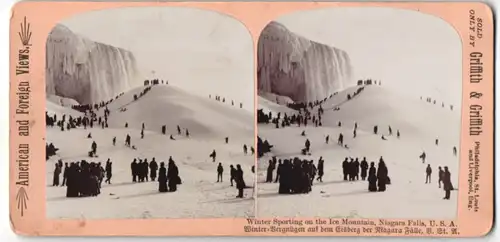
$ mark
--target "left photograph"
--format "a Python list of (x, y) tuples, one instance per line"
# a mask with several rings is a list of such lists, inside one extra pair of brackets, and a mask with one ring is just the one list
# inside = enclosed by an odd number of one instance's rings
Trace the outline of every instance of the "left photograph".
[(52, 29), (47, 39), (46, 48), (46, 210), (47, 218), (64, 219), (231, 218), (253, 217), (255, 204), (254, 64), (252, 38), (245, 26), (236, 19), (217, 12), (192, 8), (168, 7), (142, 7), (102, 10), (82, 13), (63, 20)]

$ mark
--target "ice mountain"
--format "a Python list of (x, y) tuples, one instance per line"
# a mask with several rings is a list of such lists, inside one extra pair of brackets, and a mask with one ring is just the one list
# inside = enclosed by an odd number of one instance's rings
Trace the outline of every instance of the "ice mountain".
[(288, 97), (297, 102), (321, 100), (336, 91), (352, 84), (352, 69), (349, 56), (345, 51), (319, 43), (310, 40), (294, 33), (278, 22), (271, 22), (264, 28), (259, 39), (258, 46), (258, 89), (260, 95), (265, 95), (271, 93), (276, 95)]
[(139, 80), (135, 57), (132, 53), (126, 50), (108, 45), (92, 41), (73, 32), (65, 26), (59, 24), (54, 27), (48, 37), (46, 45), (46, 89), (47, 95), (56, 95), (61, 97), (73, 99), (83, 104), (92, 103), (110, 99), (117, 94), (123, 91), (127, 90), (136, 85)]

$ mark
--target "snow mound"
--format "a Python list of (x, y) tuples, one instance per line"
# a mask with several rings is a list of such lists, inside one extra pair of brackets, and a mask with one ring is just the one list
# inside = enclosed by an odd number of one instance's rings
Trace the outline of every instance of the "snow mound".
[[(47, 141), (53, 143), (59, 150), (57, 155), (48, 160), (47, 165), (47, 213), (50, 218), (118, 219), (123, 218), (209, 218), (248, 217), (254, 215), (253, 188), (244, 189), (244, 199), (235, 198), (238, 191), (229, 184), (230, 165), (240, 164), (244, 172), (244, 178), (247, 186), (253, 186), (254, 178), (251, 168), (254, 164), (254, 156), (243, 154), (243, 145), (254, 146), (253, 114), (246, 110), (213, 100), (192, 95), (173, 87), (165, 85), (156, 85), (143, 96), (132, 102), (134, 96), (140, 93), (144, 87), (132, 89), (120, 96), (107, 106), (111, 113), (108, 120), (109, 128), (105, 129), (98, 127), (84, 129), (80, 128), (62, 132), (56, 127), (47, 129)], [(100, 162), (104, 165), (108, 157), (113, 163), (112, 185), (104, 184), (98, 197), (78, 198), (65, 198), (65, 187), (51, 187), (54, 165), (59, 158), (68, 163), (84, 159), (90, 162)], [(178, 167), (182, 182), (176, 193), (158, 193), (158, 182), (132, 183), (130, 164), (134, 158), (147, 158), (149, 163), (154, 156), (157, 162), (167, 162), (171, 155)], [(224, 167), (223, 182), (216, 183), (217, 175), (216, 171), (219, 161)], [(93, 141), (97, 142), (97, 158), (89, 158), (87, 154)], [(47, 110), (62, 113), (70, 113), (65, 107), (57, 109), (55, 104), (48, 102)], [(131, 142), (136, 149), (127, 148), (124, 144), (126, 134), (131, 135)], [(215, 149), (217, 153), (217, 160), (214, 164), (209, 155)], [(147, 129), (142, 140), (140, 133), (142, 121)], [(163, 135), (160, 128), (163, 124), (167, 124), (167, 134)], [(182, 135), (177, 135), (176, 124), (183, 128)], [(189, 129), (190, 137), (185, 136), (184, 127)], [(113, 136), (117, 138), (116, 147), (112, 143)], [(229, 136), (229, 144), (224, 143), (225, 136)], [(168, 139), (171, 133), (176, 140)], [(129, 128), (124, 127), (125, 122), (129, 122)], [(86, 138), (89, 133), (93, 134), (91, 139)]]
[[(453, 155), (453, 146), (460, 147), (460, 112), (450, 110), (448, 106), (443, 107), (439, 104), (433, 105), (421, 100), (406, 97), (377, 86), (367, 86), (359, 94), (347, 101), (347, 95), (355, 92), (358, 87), (345, 89), (326, 101), (323, 105), (322, 127), (313, 127), (312, 123), (306, 127), (293, 125), (289, 127), (277, 129), (273, 125), (258, 124), (259, 136), (267, 140), (274, 146), (272, 151), (260, 159), (258, 169), (259, 182), (264, 182), (269, 159), (274, 155), (279, 159), (288, 159), (294, 157), (311, 160), (316, 164), (321, 155), (325, 161), (323, 183), (314, 182), (313, 191), (309, 194), (286, 196), (278, 194), (278, 183), (258, 183), (258, 190), (259, 203), (257, 216), (306, 216), (366, 218), (395, 218), (450, 219), (455, 218), (457, 211), (457, 192), (452, 192), (451, 201), (443, 200), (444, 192), (438, 185), (438, 166), (448, 166), (451, 173), (452, 183), (457, 187), (458, 183), (459, 157)], [(362, 180), (353, 182), (343, 181), (342, 162), (345, 157), (361, 158), (366, 157), (368, 162), (373, 162), (377, 165), (381, 155), (387, 164), (392, 184), (388, 186), (387, 191), (382, 193), (368, 193), (368, 182)], [(304, 156), (300, 154), (306, 139), (310, 139), (312, 156)], [(429, 163), (433, 170), (431, 184), (425, 184), (425, 169)], [(337, 145), (337, 138), (341, 132), (344, 137), (344, 143), (348, 148)], [(424, 150), (428, 158), (425, 164), (418, 158)], [(355, 121), (358, 125), (356, 139), (353, 134)], [(378, 135), (373, 134), (373, 125), (378, 125)], [(330, 138), (328, 145), (324, 140), (328, 134)], [(401, 138), (396, 137), (397, 130), (401, 132)], [(393, 134), (389, 134), (388, 126), (391, 126)], [(435, 138), (439, 138), (439, 145), (435, 144)], [(301, 136), (302, 131), (306, 132), (306, 137)], [(338, 127), (338, 121), (342, 121), (342, 126)], [(341, 109), (334, 111), (335, 106)]]

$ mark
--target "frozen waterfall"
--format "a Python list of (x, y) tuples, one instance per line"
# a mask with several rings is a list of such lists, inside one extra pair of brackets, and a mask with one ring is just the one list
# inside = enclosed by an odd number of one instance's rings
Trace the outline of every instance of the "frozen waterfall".
[(48, 37), (46, 45), (46, 90), (47, 96), (52, 95), (68, 98), (72, 98), (82, 104), (94, 103), (107, 100), (115, 96), (119, 93), (127, 90), (140, 83), (134, 55), (129, 51), (93, 41), (80, 36), (74, 33), (69, 29), (62, 25), (56, 25)]
[(349, 57), (345, 51), (309, 40), (290, 31), (280, 23), (272, 22), (264, 28), (259, 39), (258, 46), (258, 89), (260, 94), (265, 96), (268, 93), (291, 98), (294, 102), (312, 101), (324, 99), (335, 92), (346, 87), (354, 84), (352, 77), (352, 69)]

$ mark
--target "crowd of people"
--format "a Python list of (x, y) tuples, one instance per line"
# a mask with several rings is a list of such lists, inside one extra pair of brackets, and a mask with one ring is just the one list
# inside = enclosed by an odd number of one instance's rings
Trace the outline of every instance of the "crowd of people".
[[(226, 103), (226, 98), (224, 97), (218, 96), (220, 95), (215, 95), (214, 98), (214, 100), (219, 102)], [(234, 100), (231, 100), (231, 106), (235, 106), (235, 104)], [(239, 104), (239, 108), (243, 108), (243, 103), (240, 102)], [(212, 99), (212, 95), (210, 93), (209, 95), (209, 99)], [(228, 102), (229, 104), (229, 101)]]
[[(426, 97), (425, 99), (425, 103), (426, 102), (430, 104), (436, 105), (437, 104), (437, 100), (435, 99), (433, 100), (432, 98), (428, 97)], [(454, 107), (451, 103), (449, 106), (450, 110), (453, 110), (453, 106)], [(443, 102), (441, 102), (441, 106), (444, 108), (445, 107), (445, 103)], [(423, 98), (424, 97), (420, 96), (420, 100), (423, 100)]]
[[(53, 186), (66, 186), (66, 197), (80, 197), (97, 196), (101, 193), (100, 189), (105, 177), (106, 177), (105, 183), (111, 184), (112, 172), (112, 162), (108, 159), (106, 162), (105, 168), (103, 168), (100, 162), (87, 162), (85, 159), (78, 162), (65, 163), (63, 168), (63, 161), (59, 159), (55, 166), (53, 174)], [(60, 180), (61, 172), (63, 179), (61, 184)]]

